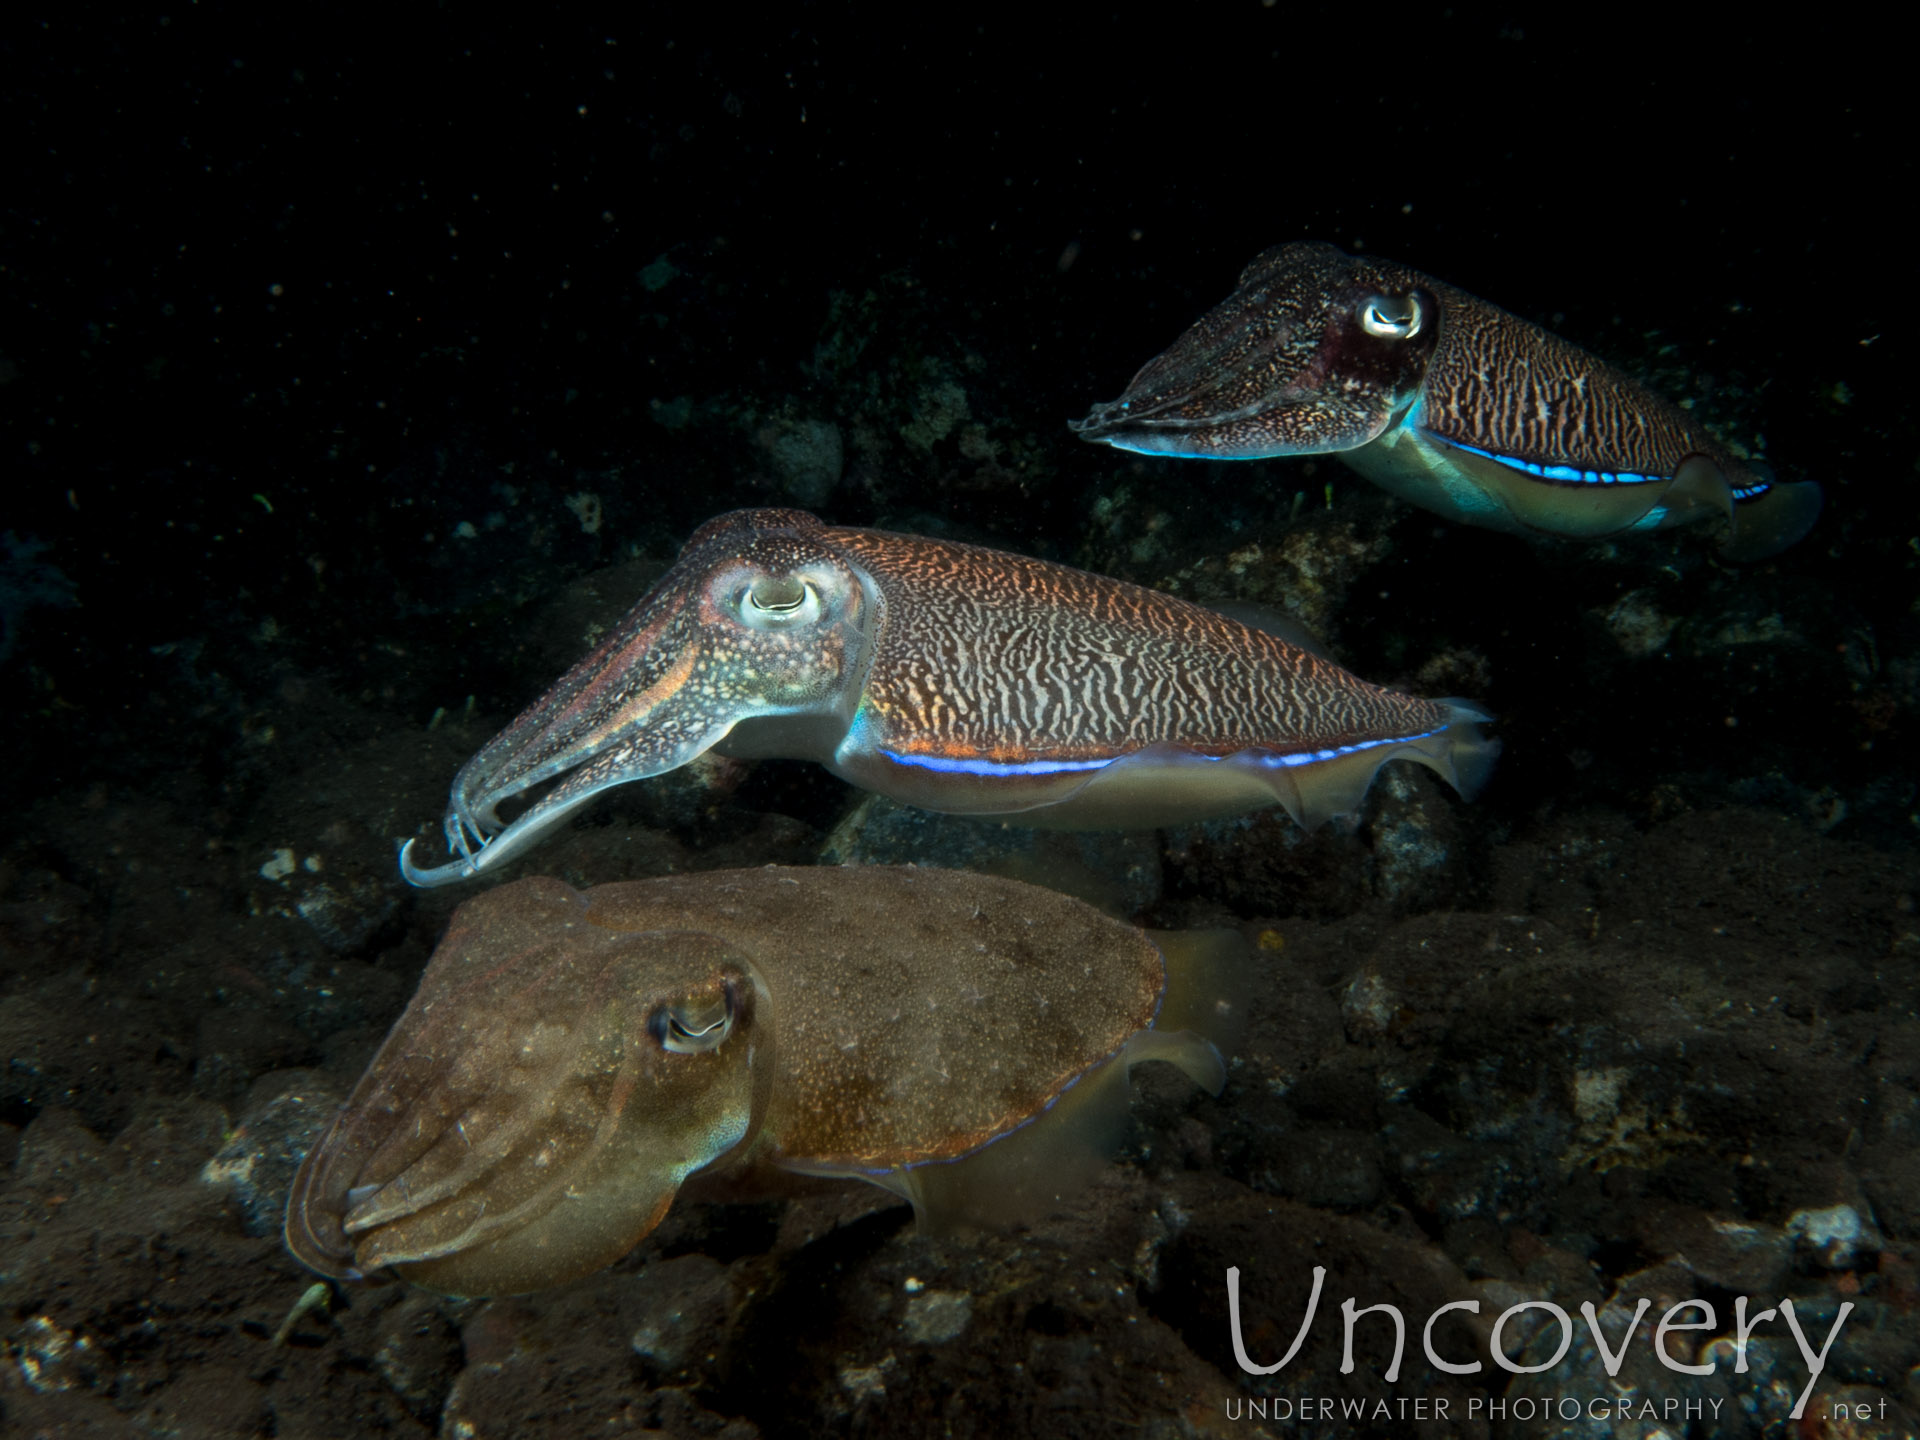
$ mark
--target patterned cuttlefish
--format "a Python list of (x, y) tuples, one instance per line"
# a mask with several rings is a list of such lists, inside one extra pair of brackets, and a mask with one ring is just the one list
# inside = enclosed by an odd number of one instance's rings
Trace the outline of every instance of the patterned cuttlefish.
[[(1061, 828), (1152, 827), (1282, 805), (1305, 827), (1357, 808), (1380, 764), (1399, 757), (1423, 763), (1471, 795), (1498, 750), (1476, 727), (1487, 715), (1463, 701), (1422, 699), (1369, 684), (1308, 650), (1171, 595), (1014, 554), (891, 532), (828, 526), (804, 511), (732, 511), (692, 535), (672, 568), (593, 652), (460, 769), (444, 824), (453, 862), (422, 869), (403, 848), (401, 870), (415, 885), (449, 884), (501, 864), (602, 789), (678, 769), (704, 752), (817, 760), (854, 785), (927, 809)], [(508, 825), (497, 814), (502, 801), (564, 775)]]
[(911, 1201), (923, 1226), (1033, 1219), (1103, 1164), (1127, 1118), (1129, 1067), (1145, 1059), (1169, 1060), (1217, 1095), (1239, 1019), (1244, 947), (1236, 931), (1149, 935), (1056, 892), (974, 873), (877, 866), (702, 872), (578, 891), (552, 878), (530, 878), (491, 890), (459, 907), (410, 1004), (293, 1181), (284, 1234), (295, 1257), (326, 1276), (361, 1279), (387, 1268), (433, 1290), (468, 1295), (517, 1293), (563, 1283), (612, 1263), (658, 1225), (689, 1180), (714, 1199), (773, 1192), (801, 1177), (867, 1180)]
[(1682, 409), (1572, 344), (1495, 306), (1392, 261), (1348, 256), (1327, 243), (1295, 243), (1267, 250), (1243, 271), (1236, 291), (1136, 374), (1124, 395), (1071, 426), (1085, 439), (1140, 453), (1225, 460), (1331, 453), (1400, 499), (1458, 521), (1507, 532), (1589, 538), (1702, 522), (1723, 523), (1722, 554), (1742, 562), (1773, 554), (1804, 536), (1819, 514), (1822, 493), (1814, 482), (1779, 483), (1762, 464), (1735, 458)]

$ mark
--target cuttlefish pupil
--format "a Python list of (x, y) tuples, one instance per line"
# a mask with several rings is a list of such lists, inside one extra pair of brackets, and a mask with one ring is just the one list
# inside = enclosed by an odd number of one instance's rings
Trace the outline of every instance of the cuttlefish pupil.
[(1722, 529), (1722, 554), (1733, 560), (1763, 559), (1795, 542), (1813, 525), (1822, 503), (1814, 482), (1777, 483), (1760, 463), (1739, 458), (1682, 409), (1581, 349), (1472, 295), (1391, 261), (1345, 255), (1329, 244), (1297, 243), (1265, 251), (1242, 273), (1238, 290), (1138, 372), (1124, 395), (1071, 426), (1085, 439), (1144, 454), (1227, 460), (1330, 453), (1406, 502), (1459, 521), (1508, 532), (1590, 539), (1679, 525), (1706, 524)]
[(723, 1000), (703, 1007), (686, 1003), (661, 1005), (649, 1017), (648, 1032), (665, 1051), (683, 1054), (700, 1053), (713, 1050), (726, 1040), (731, 1031), (739, 999), (737, 987), (729, 980), (725, 985)]
[(1419, 332), (1422, 322), (1421, 308), (1417, 297), (1407, 297), (1400, 300), (1378, 299), (1368, 304), (1363, 314), (1362, 324), (1367, 333), (1379, 337), (1397, 339), (1410, 339)]
[(795, 615), (811, 599), (817, 604), (817, 596), (810, 585), (790, 577), (770, 579), (757, 583), (744, 593), (745, 607), (749, 610), (783, 621)]
[[(403, 850), (402, 872), (417, 885), (448, 884), (503, 863), (604, 788), (676, 770), (704, 752), (815, 760), (854, 785), (932, 810), (1062, 828), (1143, 828), (1218, 817), (1279, 804), (1305, 826), (1358, 808), (1379, 765), (1397, 757), (1427, 765), (1469, 795), (1485, 777), (1498, 747), (1480, 733), (1486, 714), (1467, 701), (1423, 699), (1369, 684), (1308, 649), (1177, 597), (1023, 556), (921, 537), (826, 525), (801, 511), (759, 509), (722, 516), (695, 533), (672, 569), (599, 646), (458, 773), (445, 823), (453, 863), (423, 869)], [(545, 780), (558, 783), (508, 825), (497, 818), (499, 804)]]

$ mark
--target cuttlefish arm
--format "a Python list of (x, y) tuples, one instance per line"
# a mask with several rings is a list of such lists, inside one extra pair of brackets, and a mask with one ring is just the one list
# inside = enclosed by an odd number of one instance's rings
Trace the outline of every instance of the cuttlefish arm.
[[(695, 534), (674, 566), (596, 649), (465, 765), (455, 779), (444, 826), (452, 862), (426, 868), (413, 862), (411, 839), (401, 848), (401, 871), (413, 885), (436, 886), (470, 878), (526, 850), (580, 806), (609, 787), (673, 771), (725, 740), (743, 721), (789, 721), (799, 734), (834, 736), (836, 714), (851, 712), (868, 640), (865, 630), (872, 610), (859, 577), (829, 551), (792, 533), (744, 527), (725, 515)], [(566, 777), (513, 820), (502, 824), (499, 804), (559, 775)]]
[[(401, 868), (408, 881), (426, 887), (470, 877), (523, 851), (597, 793), (611, 785), (677, 768), (711, 746), (727, 728), (695, 709), (673, 704), (699, 671), (700, 648), (685, 615), (684, 595), (656, 592), (656, 603), (631, 613), (608, 640), (569, 673), (545, 697), (467, 762), (455, 779), (444, 825), (449, 851), (460, 858), (449, 864), (425, 869), (413, 863), (411, 838), (401, 850)], [(574, 773), (512, 824), (503, 825), (496, 810), (500, 802), (569, 769)]]
[(1292, 244), (1265, 252), (1242, 274), (1238, 290), (1140, 371), (1121, 399), (1098, 407), (1072, 428), (1086, 439), (1144, 453), (1227, 460), (1330, 453), (1404, 500), (1458, 521), (1511, 532), (1588, 538), (1702, 522), (1724, 525), (1723, 554), (1738, 561), (1764, 557), (1798, 540), (1818, 517), (1821, 490), (1811, 482), (1781, 484), (1764, 466), (1734, 457), (1681, 409), (1583, 350), (1472, 295), (1393, 262), (1347, 256), (1325, 244)]
[(307, 1156), (291, 1189), (284, 1236), (297, 1259), (326, 1275), (356, 1280), (388, 1267), (415, 1283), (456, 1294), (510, 1293), (554, 1284), (608, 1264), (659, 1223), (685, 1179), (754, 1142), (771, 1098), (778, 1051), (764, 982), (751, 959), (712, 934), (680, 930), (610, 931), (596, 925), (584, 896), (542, 877), (495, 890), (462, 908), (423, 977), (419, 991), (332, 1125)]

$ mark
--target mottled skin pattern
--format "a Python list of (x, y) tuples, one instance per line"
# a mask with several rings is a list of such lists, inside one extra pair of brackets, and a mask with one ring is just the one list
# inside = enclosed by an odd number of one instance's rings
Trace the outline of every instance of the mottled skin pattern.
[[(580, 891), (545, 877), (494, 888), (458, 909), (410, 1004), (338, 1116), (306, 1158), (291, 1190), (285, 1238), (298, 1259), (327, 1276), (357, 1279), (385, 1265), (428, 1287), (466, 1294), (510, 1293), (554, 1285), (610, 1263), (657, 1224), (688, 1177), (716, 1167), (866, 1178), (893, 1188), (901, 1173), (940, 1160), (946, 1181), (979, 1162), (962, 1160), (1036, 1118), (1153, 1024), (1168, 988), (1168, 967), (1152, 938), (1074, 899), (1017, 882), (962, 872), (879, 867), (766, 869), (689, 874)], [(1156, 1053), (1217, 1084), (1220, 1060), (1203, 1037), (1184, 1031), (1156, 1037)], [(1199, 992), (1174, 1003), (1175, 1013), (1192, 1013)]]
[[(1377, 688), (1307, 651), (1175, 597), (1028, 558), (927, 538), (827, 526), (801, 511), (759, 510), (723, 515), (692, 536), (675, 566), (601, 646), (459, 772), (445, 825), (454, 863), (424, 870), (403, 850), (402, 871), (417, 884), (451, 883), (502, 861), (602, 788), (674, 769), (706, 750), (818, 760), (854, 784), (933, 809), (1075, 826), (1148, 826), (1283, 803), (1306, 825), (1355, 806), (1378, 764), (1402, 751), (1470, 791), (1493, 754), (1472, 729), (1478, 711)], [(562, 774), (558, 786), (505, 827), (496, 813), (501, 800)]]
[[(1089, 418), (1071, 427), (1086, 438), (1144, 451), (1226, 459), (1333, 451), (1368, 443), (1379, 435), (1393, 409), (1420, 387), (1440, 329), (1428, 323), (1403, 340), (1370, 334), (1361, 320), (1364, 303), (1390, 289), (1374, 262), (1349, 258), (1330, 245), (1297, 244), (1267, 251), (1244, 270), (1234, 295), (1196, 322), (1174, 345), (1141, 368), (1120, 400), (1096, 406)], [(1395, 265), (1391, 292), (1406, 298), (1430, 283)], [(1429, 289), (1424, 295), (1430, 315), (1438, 306)]]
[(1044, 1109), (1073, 1079), (1154, 1022), (1165, 980), (1160, 954), (1146, 934), (1054, 892), (969, 872), (862, 866), (705, 872), (600, 887), (587, 893), (597, 925), (625, 932), (685, 930), (710, 934), (756, 960), (777, 1017), (777, 1078), (757, 1144), (761, 1159), (821, 1170), (875, 1171), (967, 1155)]
[(1429, 288), (1442, 302), (1440, 336), (1422, 386), (1420, 427), (1440, 437), (1543, 463), (1567, 463), (1602, 472), (1672, 476), (1689, 454), (1708, 456), (1737, 489), (1752, 488), (1760, 479), (1675, 405), (1576, 346), (1493, 305), (1399, 266), (1383, 264), (1372, 267), (1382, 283)]
[(1266, 251), (1242, 273), (1238, 290), (1138, 373), (1125, 394), (1072, 427), (1087, 439), (1145, 453), (1227, 460), (1331, 452), (1403, 499), (1454, 519), (1508, 531), (1586, 538), (1704, 521), (1724, 526), (1723, 552), (1732, 559), (1762, 558), (1794, 542), (1811, 526), (1820, 508), (1820, 489), (1809, 481), (1785, 485), (1733, 456), (1682, 409), (1564, 340), (1469, 294), (1394, 262), (1350, 256), (1324, 244), (1293, 244)]
[(904, 753), (997, 760), (1109, 758), (1168, 741), (1207, 755), (1226, 755), (1255, 746), (1286, 754), (1377, 736), (1417, 734), (1448, 723), (1444, 705), (1367, 684), (1329, 661), (1178, 597), (1011, 553), (878, 531), (826, 528), (818, 533), (857, 561), (889, 601), (864, 700), (889, 748)]

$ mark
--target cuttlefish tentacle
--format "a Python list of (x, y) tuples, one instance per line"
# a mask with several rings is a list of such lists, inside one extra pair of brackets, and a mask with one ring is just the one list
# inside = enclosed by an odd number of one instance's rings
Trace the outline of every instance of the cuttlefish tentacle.
[[(461, 769), (454, 783), (444, 826), (453, 863), (426, 869), (413, 864), (410, 840), (400, 856), (403, 873), (413, 884), (432, 885), (470, 877), (523, 851), (570, 813), (610, 786), (675, 770), (713, 747), (742, 721), (765, 716), (805, 717), (830, 723), (857, 688), (874, 609), (858, 576), (835, 553), (796, 532), (742, 525), (733, 514), (712, 521), (692, 537), (681, 559), (598, 647)], [(563, 774), (565, 779), (509, 825), (498, 819), (500, 802)]]
[(1393, 262), (1346, 255), (1330, 245), (1299, 243), (1268, 250), (1242, 273), (1237, 291), (1137, 374), (1125, 394), (1072, 426), (1083, 438), (1143, 453), (1224, 460), (1331, 453), (1404, 500), (1456, 520), (1505, 531), (1587, 538), (1708, 521), (1725, 526), (1722, 552), (1735, 561), (1765, 557), (1800, 539), (1818, 516), (1821, 490), (1812, 482), (1780, 484), (1763, 464), (1737, 459), (1680, 408), (1581, 349), (1472, 295)]
[[(672, 770), (704, 751), (817, 760), (856, 785), (930, 809), (1060, 828), (1147, 827), (1223, 816), (1280, 803), (1305, 826), (1357, 808), (1380, 764), (1399, 757), (1425, 764), (1471, 795), (1498, 751), (1477, 729), (1487, 715), (1465, 702), (1423, 699), (1369, 684), (1311, 651), (1176, 597), (1015, 554), (888, 532), (828, 526), (801, 511), (761, 510), (725, 515), (694, 534), (674, 567), (606, 642), (459, 772), (446, 821), (454, 862), (423, 869), (403, 850), (402, 870), (416, 885), (455, 882), (503, 862), (600, 789)], [(501, 801), (560, 775), (560, 783), (503, 828), (496, 813)], [(469, 832), (483, 841), (476, 853), (459, 843)]]

